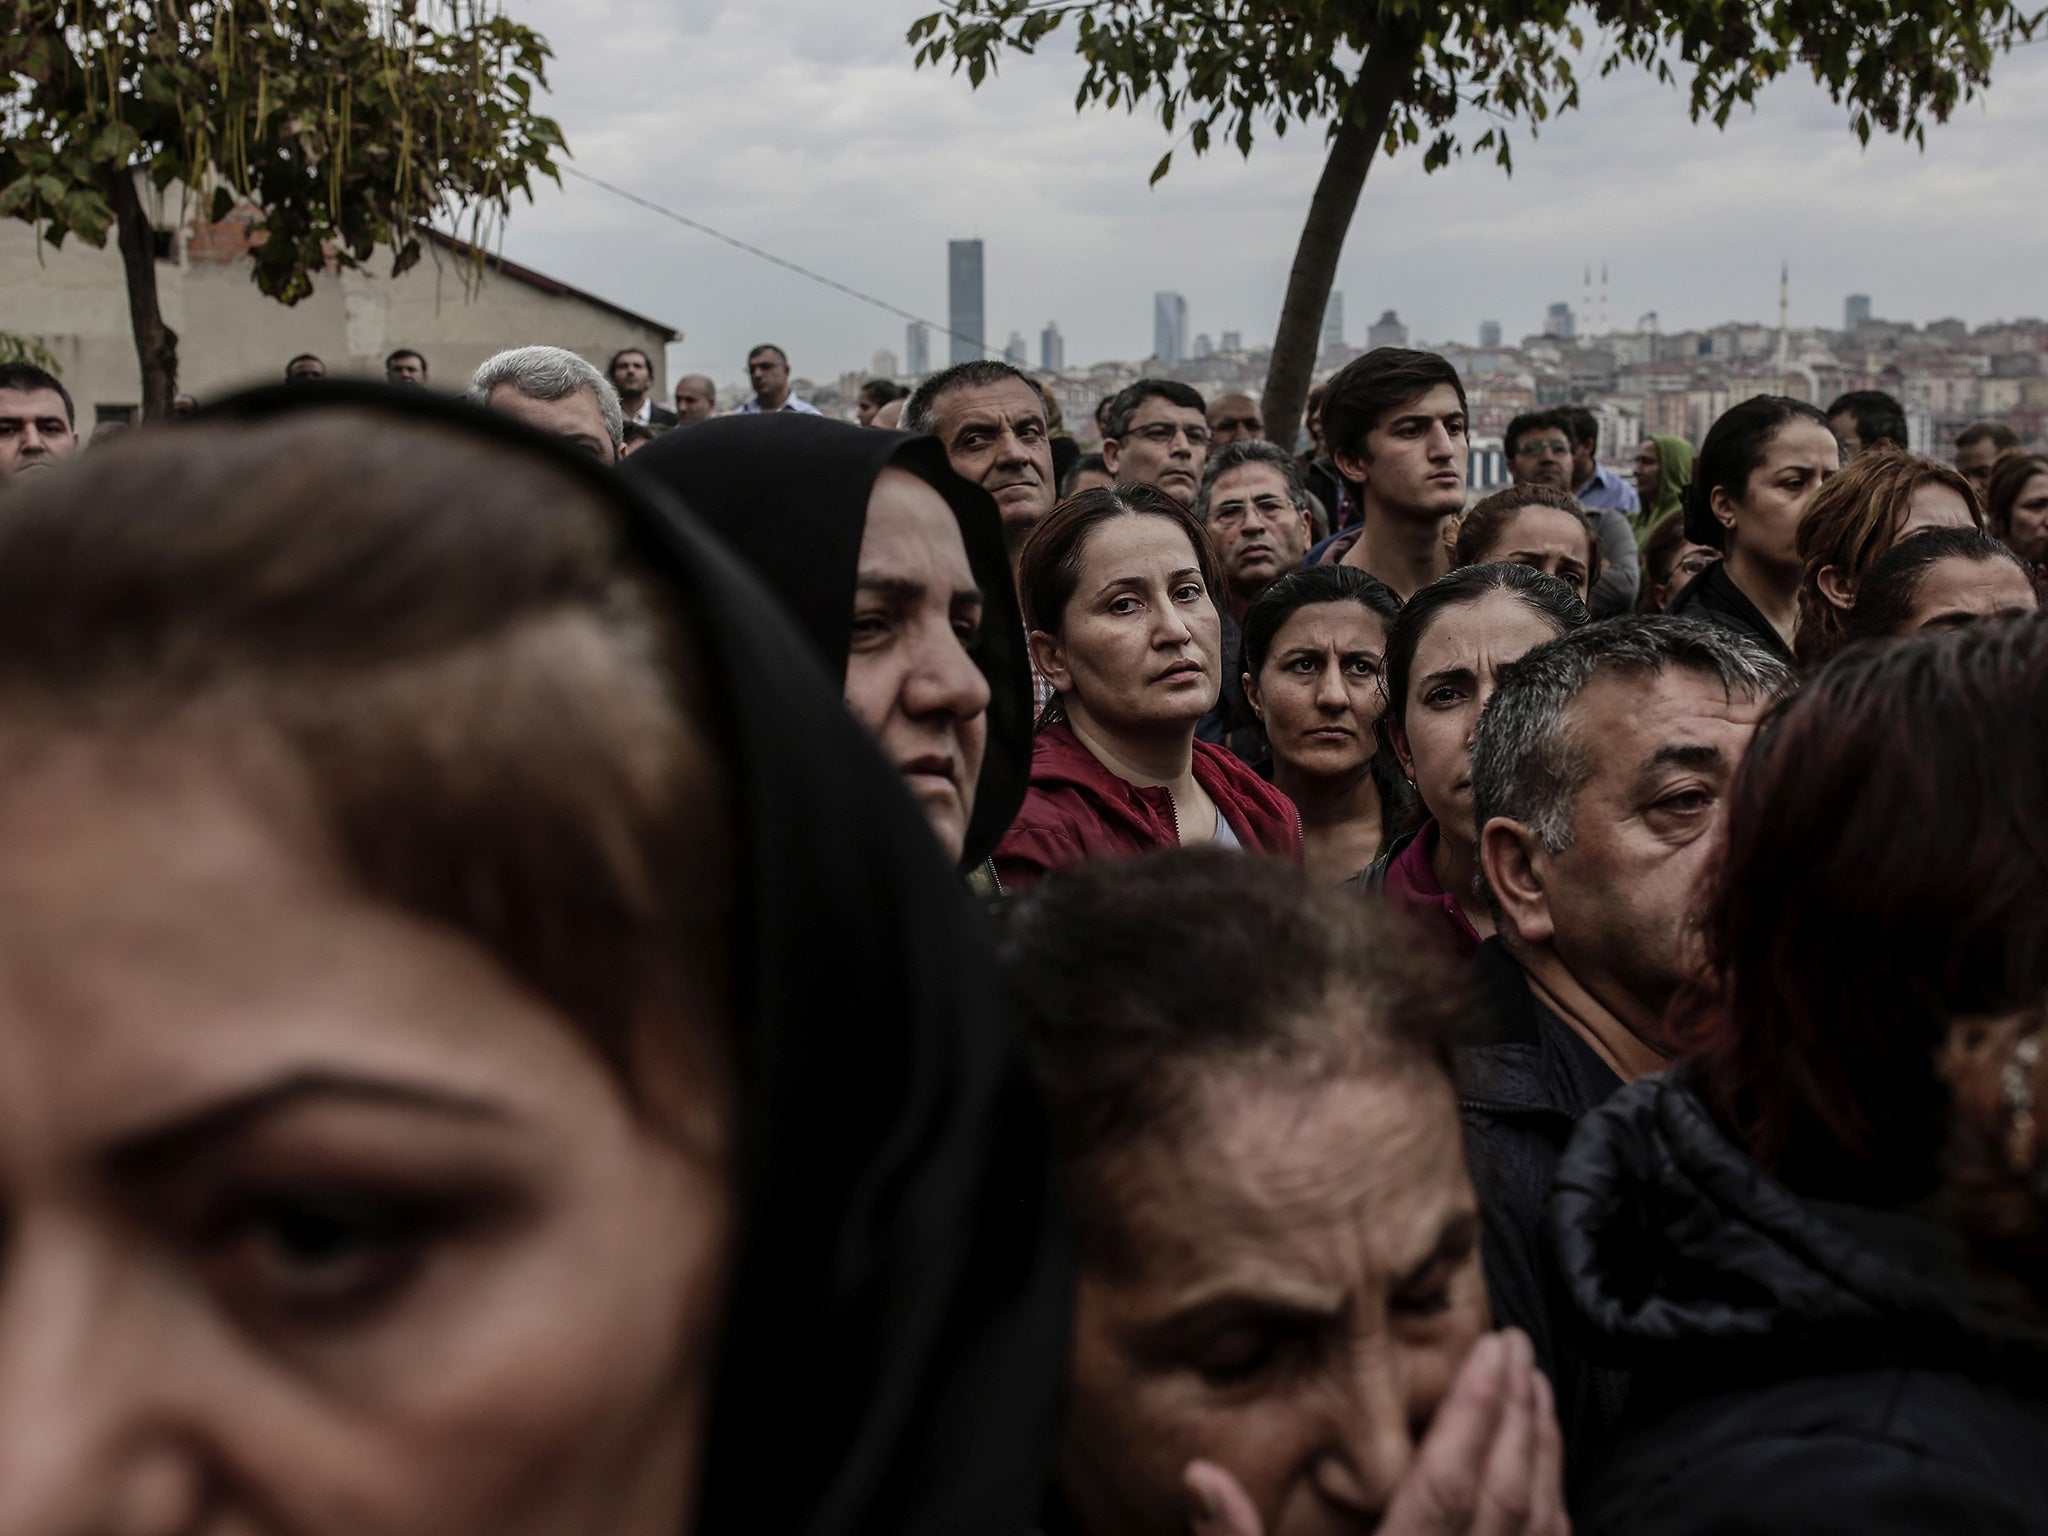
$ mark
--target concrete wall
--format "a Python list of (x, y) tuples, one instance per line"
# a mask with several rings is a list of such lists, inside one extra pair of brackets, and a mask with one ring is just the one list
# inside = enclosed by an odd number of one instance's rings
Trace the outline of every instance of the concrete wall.
[[(366, 271), (325, 273), (310, 298), (293, 307), (278, 304), (258, 292), (236, 242), (211, 239), (224, 225), (179, 232), (176, 260), (157, 263), (161, 308), (179, 339), (181, 389), (203, 400), (242, 385), (281, 379), (286, 360), (303, 351), (322, 356), (331, 375), (381, 376), (385, 354), (403, 345), (427, 356), (434, 386), (459, 391), (478, 364), (501, 348), (538, 342), (562, 346), (602, 367), (620, 347), (641, 346), (655, 363), (654, 399), (666, 401), (664, 332), (579, 296), (553, 294), (497, 270), (471, 271), (463, 257), (431, 245), (419, 265), (396, 281), (387, 277), (389, 256), (380, 254)], [(120, 260), (111, 243), (101, 251), (72, 241), (54, 250), (21, 221), (0, 218), (0, 330), (36, 341), (53, 355), (78, 406), (81, 430), (89, 430), (101, 409), (113, 414), (139, 406), (141, 391)]]

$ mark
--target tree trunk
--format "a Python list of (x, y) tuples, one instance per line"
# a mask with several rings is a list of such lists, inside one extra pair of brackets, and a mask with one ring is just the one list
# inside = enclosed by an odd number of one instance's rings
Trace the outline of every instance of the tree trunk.
[(1417, 58), (1417, 48), (1404, 38), (1386, 37), (1369, 46), (1344, 114), (1336, 130), (1299, 241), (1275, 339), (1261, 408), (1269, 439), (1291, 449), (1297, 435), (1317, 359), (1323, 319), (1345, 239), (1353, 219), (1373, 156), (1384, 136), (1398, 92), (1407, 81)]
[(143, 420), (167, 418), (177, 386), (177, 336), (163, 322), (159, 306), (153, 228), (139, 195), (132, 172), (116, 173), (111, 190), (126, 281), (132, 327), (141, 374)]

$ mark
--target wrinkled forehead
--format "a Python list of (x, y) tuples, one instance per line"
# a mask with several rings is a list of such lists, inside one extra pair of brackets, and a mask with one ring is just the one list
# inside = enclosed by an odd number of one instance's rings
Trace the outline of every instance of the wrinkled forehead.
[(1446, 1216), (1469, 1197), (1454, 1095), (1446, 1079), (1420, 1066), (1330, 1077), (1278, 1074), (1269, 1066), (1208, 1069), (1195, 1083), (1183, 1111), (1103, 1157), (1097, 1194), (1118, 1227), (1119, 1249), (1156, 1280), (1193, 1285), (1210, 1272), (1240, 1268), (1305, 1268), (1333, 1281), (1404, 1270), (1433, 1241)]
[(990, 384), (962, 385), (945, 391), (932, 402), (932, 412), (945, 432), (977, 420), (1005, 424), (1027, 420), (1046, 421), (1045, 405), (1038, 392), (1019, 379), (1002, 379)]
[(1249, 462), (1232, 468), (1218, 475), (1211, 489), (1211, 502), (1240, 501), (1268, 495), (1277, 497), (1284, 501), (1291, 498), (1285, 475), (1277, 466), (1258, 462)]
[(68, 421), (68, 415), (62, 397), (52, 390), (46, 389), (23, 390), (0, 388), (0, 419), (37, 420), (52, 418)]

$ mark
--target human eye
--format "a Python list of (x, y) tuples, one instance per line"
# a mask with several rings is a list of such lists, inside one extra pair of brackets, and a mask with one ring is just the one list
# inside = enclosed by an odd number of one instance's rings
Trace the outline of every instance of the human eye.
[(1127, 616), (1139, 610), (1141, 604), (1135, 596), (1124, 594), (1113, 599), (1108, 606), (1108, 610), (1112, 615)]
[(1456, 685), (1446, 683), (1436, 685), (1425, 692), (1422, 700), (1425, 705), (1436, 708), (1442, 708), (1460, 702), (1464, 696), (1464, 691)]
[(356, 1320), (396, 1294), (423, 1269), (436, 1242), (450, 1234), (461, 1219), (446, 1201), (408, 1193), (336, 1184), (292, 1184), (231, 1191), (204, 1219), (192, 1236), (199, 1264), (209, 1284), (236, 1309), (266, 1320), (335, 1325)]
[(1206, 1384), (1219, 1388), (1238, 1387), (1272, 1374), (1284, 1361), (1291, 1341), (1284, 1331), (1258, 1323), (1225, 1328), (1196, 1345), (1189, 1363)]
[(1369, 656), (1356, 656), (1347, 660), (1347, 670), (1352, 676), (1376, 679), (1380, 672), (1380, 664), (1377, 659)]
[(1176, 600), (1184, 603), (1200, 600), (1204, 594), (1203, 586), (1198, 582), (1189, 581), (1178, 585), (1174, 590), (1173, 594)]
[(1293, 659), (1288, 665), (1288, 670), (1297, 675), (1305, 677), (1315, 674), (1319, 669), (1316, 659), (1312, 657), (1304, 656)]
[(851, 628), (851, 639), (856, 649), (875, 644), (887, 638), (889, 631), (888, 620), (883, 613), (873, 610), (855, 612)]

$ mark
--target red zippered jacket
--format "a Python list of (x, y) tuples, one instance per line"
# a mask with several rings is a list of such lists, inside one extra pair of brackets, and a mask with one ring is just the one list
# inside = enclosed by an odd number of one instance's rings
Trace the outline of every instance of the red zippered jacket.
[[(1035, 738), (1029, 790), (1023, 806), (993, 856), (994, 870), (1004, 891), (1022, 890), (1060, 867), (1094, 858), (1127, 856), (1180, 845), (1178, 826), (1170, 795), (1164, 787), (1136, 787), (1116, 775), (1089, 752), (1066, 723), (1047, 725)], [(1297, 859), (1301, 842), (1299, 816), (1292, 802), (1228, 751), (1196, 739), (1192, 772), (1248, 851)]]

